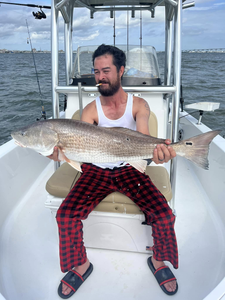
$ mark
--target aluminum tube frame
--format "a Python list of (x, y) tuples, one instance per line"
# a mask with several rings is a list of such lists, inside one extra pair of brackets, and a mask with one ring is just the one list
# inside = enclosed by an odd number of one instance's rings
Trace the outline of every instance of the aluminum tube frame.
[(165, 59), (164, 78), (164, 85), (167, 86), (171, 84), (171, 80), (172, 64), (172, 20), (171, 22), (168, 18), (168, 14), (170, 9), (170, 7), (167, 3), (165, 6)]
[[(95, 12), (112, 11), (128, 11), (126, 10), (130, 11), (134, 10), (133, 7), (127, 7), (123, 6), (125, 7), (100, 7), (96, 8), (95, 6)], [(139, 7), (135, 7), (135, 11), (149, 11), (153, 10), (152, 6), (141, 6)], [(90, 9), (89, 6), (88, 8)]]
[(64, 6), (60, 8), (61, 16), (62, 14), (65, 23), (69, 23), (69, 16), (65, 7)]
[(167, 3), (173, 6), (174, 7), (178, 6), (177, 5), (177, 2), (173, 0), (165, 0), (165, 3)]
[(56, 90), (57, 85), (58, 87), (59, 79), (59, 75), (58, 54), (58, 29), (57, 31), (58, 23), (58, 11), (54, 8), (57, 3), (57, 1), (56, 0), (52, 0), (51, 8), (51, 25), (52, 29), (51, 36), (51, 57), (52, 77), (52, 100), (53, 118), (59, 118), (59, 96)]
[[(165, 93), (175, 93), (176, 89), (176, 87), (174, 86), (159, 86), (155, 87), (123, 87), (123, 89), (127, 92), (146, 92)], [(58, 93), (68, 94), (73, 93), (78, 93), (78, 87), (76, 86), (57, 86), (54, 90)], [(96, 87), (82, 87), (82, 91), (87, 92), (98, 92), (98, 88)]]
[[(181, 36), (182, 14), (182, 0), (178, 0), (178, 6), (174, 10), (175, 14), (174, 15), (174, 60), (173, 58), (174, 64), (174, 84), (176, 88), (176, 92), (172, 97), (172, 111), (171, 134), (171, 139), (173, 143), (178, 141), (179, 119), (180, 96), (181, 74)], [(175, 212), (175, 198), (176, 188), (177, 166), (177, 158), (175, 158), (171, 161), (170, 170), (170, 178), (173, 197), (171, 203), (172, 210)]]
[(69, 17), (69, 22), (64, 24), (64, 34), (65, 52), (65, 56), (66, 74), (66, 85), (69, 85), (70, 83), (70, 78), (72, 71), (72, 57), (73, 53), (72, 44), (72, 28), (73, 12), (73, 8), (71, 4), (71, 2), (67, 10)]
[[(167, 3), (165, 3), (165, 57), (164, 76), (164, 85), (167, 86), (171, 85), (171, 81), (172, 63), (172, 22), (170, 19), (171, 10), (171, 6)], [(168, 124), (169, 118), (170, 94), (165, 94), (165, 98), (167, 105), (167, 110), (168, 112), (166, 118), (166, 124)], [(169, 130), (168, 129), (166, 135), (168, 138), (169, 134)]]
[(164, 3), (164, 0), (159, 0), (154, 4), (152, 4), (150, 8), (153, 9), (160, 5), (163, 1)]
[(188, 9), (186, 8), (194, 7), (195, 6), (195, 2), (194, 1), (189, 3), (184, 3), (182, 6), (183, 9)]
[(173, 57), (174, 65), (174, 84), (176, 88), (175, 97), (173, 104), (172, 115), (172, 141), (177, 143), (178, 139), (179, 117), (180, 92), (181, 78), (181, 26), (182, 4), (182, 0), (178, 0), (178, 6), (176, 10), (175, 8), (174, 25), (174, 59)]
[(81, 82), (78, 82), (78, 92), (79, 104), (80, 118), (81, 119), (82, 114), (83, 110), (83, 106), (82, 91), (82, 86)]
[[(57, 4), (57, 1), (54, 7), (56, 10), (59, 10), (62, 6), (66, 5), (69, 1), (70, 0), (63, 0), (59, 2)], [(52, 7), (53, 9), (53, 6), (51, 6)]]
[[(52, 29), (51, 34), (51, 57), (52, 77), (52, 102), (53, 118), (59, 118), (59, 95), (56, 91), (56, 87), (58, 86), (59, 78), (59, 71), (58, 58), (59, 54), (58, 47), (58, 10), (55, 9), (55, 5), (57, 4), (57, 0), (52, 0), (51, 3), (51, 8), (52, 6), (51, 13), (51, 25)], [(60, 165), (60, 163), (55, 161), (54, 165), (54, 169), (57, 170), (57, 169)]]

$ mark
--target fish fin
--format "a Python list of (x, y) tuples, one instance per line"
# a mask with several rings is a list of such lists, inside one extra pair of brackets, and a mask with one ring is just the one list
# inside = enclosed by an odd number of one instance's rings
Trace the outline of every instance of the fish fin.
[(73, 168), (82, 173), (82, 171), (80, 162), (78, 162), (71, 160), (67, 159), (67, 163), (69, 163)]
[(82, 173), (81, 164), (78, 162), (71, 160), (65, 156), (63, 149), (60, 149), (59, 147), (59, 152), (58, 159), (61, 161), (65, 161), (78, 171)]
[(186, 146), (184, 157), (198, 165), (200, 167), (207, 170), (209, 169), (209, 163), (208, 159), (209, 145), (214, 137), (218, 135), (221, 131), (222, 130), (214, 130), (216, 131), (211, 131), (188, 139), (181, 142)]
[(157, 144), (163, 144), (165, 143), (165, 139), (162, 139), (156, 138), (152, 136), (145, 134), (142, 133), (138, 131), (126, 128), (120, 127), (103, 127), (104, 129), (102, 130), (111, 131), (112, 133), (116, 133), (126, 135), (128, 139), (129, 137), (134, 137), (144, 139), (148, 139), (146, 140), (150, 143)]
[(142, 173), (144, 173), (146, 169), (147, 165), (147, 161), (145, 160), (141, 160), (137, 161), (132, 161), (130, 162), (128, 161), (129, 164), (136, 169)]
[(147, 136), (144, 134), (139, 132), (128, 128), (120, 127), (104, 127), (104, 130), (116, 132), (124, 134), (126, 134), (134, 136)]
[(43, 152), (44, 151), (39, 151), (40, 154), (44, 156), (49, 156), (53, 154), (54, 146), (53, 149), (47, 150), (49, 151), (45, 151)]
[(111, 131), (117, 133), (125, 134), (130, 136), (139, 137), (143, 137), (141, 138), (145, 137), (149, 138), (149, 135), (146, 135), (142, 133), (135, 130), (130, 129), (122, 127), (104, 127), (104, 130), (109, 131)]
[(61, 161), (66, 161), (68, 159), (64, 154), (62, 149), (58, 147), (58, 151), (59, 149), (58, 154), (58, 159)]

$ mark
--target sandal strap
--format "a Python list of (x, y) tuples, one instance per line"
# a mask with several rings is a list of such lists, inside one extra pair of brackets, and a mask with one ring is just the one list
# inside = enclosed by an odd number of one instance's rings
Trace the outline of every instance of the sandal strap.
[(67, 286), (72, 290), (75, 292), (76, 291), (69, 283), (62, 279), (61, 282), (65, 284)]
[(80, 274), (73, 270), (70, 271), (65, 275), (61, 281), (62, 282), (72, 289), (75, 292), (80, 286), (83, 282), (84, 280)]
[(158, 282), (160, 286), (166, 283), (177, 279), (175, 277), (174, 275), (171, 270), (170, 270), (168, 266), (164, 266), (159, 268), (154, 272), (155, 277)]

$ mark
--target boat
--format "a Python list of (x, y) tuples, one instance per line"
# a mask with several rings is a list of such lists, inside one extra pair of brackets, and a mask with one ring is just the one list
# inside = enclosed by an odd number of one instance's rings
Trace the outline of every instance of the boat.
[[(159, 74), (156, 51), (153, 46), (115, 45), (125, 51), (128, 60), (123, 82), (125, 91), (144, 98), (149, 103), (152, 113), (149, 121), (152, 129), (151, 134), (161, 138), (170, 138), (173, 143), (212, 130), (202, 123), (201, 116), (204, 111), (213, 111), (219, 108), (219, 104), (215, 102), (196, 103), (184, 110), (181, 99), (181, 35), (182, 9), (187, 9), (194, 4), (181, 1), (167, 0), (138, 1), (134, 0), (125, 1), (99, 0), (52, 0), (51, 9), (51, 20), (52, 96), (53, 118), (72, 118), (79, 119), (83, 108), (99, 94), (97, 89), (91, 64), (89, 60), (96, 46), (78, 48), (75, 61), (73, 57), (72, 40), (73, 11), (84, 7), (89, 10), (91, 19), (100, 11), (109, 11), (109, 16), (113, 16), (114, 11), (128, 10), (133, 16), (136, 11), (149, 11), (149, 17), (154, 17), (157, 6), (163, 6), (165, 10), (165, 70), (163, 80)], [(50, 300), (61, 299), (56, 292), (63, 275), (59, 267), (58, 238), (55, 214), (61, 202), (80, 174), (68, 165), (56, 163), (30, 149), (20, 147), (11, 140), (0, 147), (1, 190), (0, 231), (0, 299), (13, 300)], [(211, 142), (209, 154), (209, 170), (204, 170), (182, 157), (177, 157), (171, 162), (161, 165), (150, 164), (147, 168), (150, 176), (164, 193), (176, 216), (175, 228), (179, 251), (179, 267), (176, 271), (170, 266), (178, 281), (179, 290), (172, 298), (182, 300), (214, 300), (225, 299), (225, 203), (224, 199), (225, 185), (225, 139), (219, 135)], [(71, 299), (109, 299), (149, 299), (160, 300), (169, 298), (159, 287), (147, 264), (147, 258), (153, 254), (149, 250), (152, 245), (151, 234), (151, 227), (143, 224), (144, 218), (136, 206), (119, 194), (114, 193), (102, 202), (84, 221), (84, 241), (87, 248), (88, 256), (94, 267), (92, 275)], [(58, 34), (59, 12), (62, 16), (65, 24), (65, 59), (66, 81), (65, 86), (59, 85), (58, 50), (59, 39)], [(59, 108), (59, 93), (67, 95), (65, 111), (61, 112)], [(198, 120), (187, 113), (190, 108), (201, 112)], [(81, 66), (84, 61), (88, 62), (87, 67)]]

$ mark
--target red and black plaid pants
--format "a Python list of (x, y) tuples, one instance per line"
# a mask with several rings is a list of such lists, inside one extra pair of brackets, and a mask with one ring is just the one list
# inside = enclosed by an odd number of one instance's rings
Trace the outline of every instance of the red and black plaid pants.
[(66, 272), (77, 266), (84, 264), (87, 259), (86, 252), (83, 241), (82, 220), (86, 219), (91, 211), (108, 195), (115, 191), (119, 191), (127, 196), (138, 205), (145, 215), (147, 224), (152, 226), (152, 234), (154, 243), (153, 250), (153, 255), (156, 260), (161, 261), (170, 261), (175, 268), (178, 268), (178, 255), (176, 239), (174, 228), (175, 217), (173, 214), (164, 197), (153, 184), (147, 175), (141, 173), (132, 167), (128, 166), (123, 167), (112, 170), (100, 168), (91, 164), (82, 164), (83, 173), (73, 188), (63, 202), (57, 212), (57, 220), (59, 231), (60, 255), (60, 263), (62, 272)]

